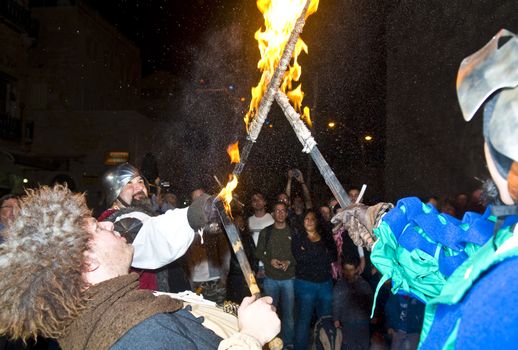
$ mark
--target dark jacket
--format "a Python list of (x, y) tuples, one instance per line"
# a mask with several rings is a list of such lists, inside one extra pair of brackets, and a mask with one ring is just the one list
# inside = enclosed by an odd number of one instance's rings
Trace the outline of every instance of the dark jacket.
[(331, 279), (331, 263), (337, 260), (337, 249), (334, 241), (330, 235), (322, 234), (320, 241), (316, 242), (310, 241), (305, 231), (300, 234), (296, 234), (292, 236), (292, 252), (297, 264), (295, 272), (296, 278), (312, 282), (323, 282)]
[(157, 314), (147, 319), (131, 329), (110, 348), (112, 350), (144, 349), (202, 350), (217, 349), (222, 339), (212, 331), (202, 325), (202, 320), (196, 318), (186, 310), (182, 309), (174, 313), (167, 313)]

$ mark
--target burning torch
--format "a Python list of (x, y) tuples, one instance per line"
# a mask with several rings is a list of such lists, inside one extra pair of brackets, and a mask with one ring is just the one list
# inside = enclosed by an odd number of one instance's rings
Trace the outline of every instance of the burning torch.
[[(270, 44), (277, 40), (260, 38), (270, 32), (256, 32), (256, 38), (258, 39), (262, 55), (259, 65), (263, 71), (260, 83), (252, 91), (252, 100), (250, 109), (245, 118), (248, 134), (244, 146), (241, 151), (241, 156), (235, 167), (231, 176), (231, 180), (218, 196), (214, 204), (218, 211), (225, 230), (242, 270), (247, 284), (252, 295), (259, 295), (260, 291), (249, 263), (247, 259), (236, 227), (229, 216), (229, 204), (232, 199), (232, 191), (237, 185), (237, 177), (242, 173), (251, 149), (259, 134), (273, 102), (276, 93), (283, 80), (283, 88), (291, 84), (293, 73), (285, 74), (295, 50), (294, 64), (298, 64), (296, 58), (303, 48), (304, 44), (299, 40), (299, 36), (305, 23), (305, 19), (313, 12), (315, 12), (318, 5), (318, 0), (306, 0), (299, 15), (294, 23), (290, 23), (288, 16), (293, 10), (281, 6), (294, 5), (304, 0), (282, 0), (272, 1), (258, 0), (258, 6), (263, 13), (267, 27), (281, 20), (280, 28), (292, 28), (287, 42), (281, 41), (277, 43), (277, 50), (283, 54), (279, 57), (275, 53), (263, 56), (269, 49), (275, 51), (276, 47)], [(269, 345), (270, 349), (282, 349), (282, 341), (276, 337)], [(273, 30), (273, 35), (279, 36), (277, 31)], [(272, 76), (272, 69), (276, 66)], [(267, 80), (269, 82), (265, 90)], [(252, 119), (250, 125), (247, 124)]]
[[(248, 286), (253, 295), (259, 295), (259, 289), (252, 270), (244, 252), (241, 241), (239, 237), (237, 229), (227, 213), (228, 205), (232, 199), (232, 191), (237, 185), (237, 179), (243, 170), (251, 149), (259, 134), (273, 102), (276, 92), (280, 87), (294, 51), (298, 51), (297, 54), (302, 50), (299, 40), (299, 36), (305, 23), (306, 18), (310, 13), (310, 8), (313, 13), (318, 5), (318, 0), (306, 0), (302, 9), (294, 24), (283, 24), (283, 26), (293, 28), (286, 43), (281, 50), (282, 54), (280, 58), (269, 58), (279, 61), (273, 73), (266, 89), (265, 93), (260, 96), (271, 73), (265, 69), (261, 78), (261, 81), (257, 87), (253, 89), (253, 101), (249, 112), (245, 118), (245, 122), (253, 118), (248, 128), (248, 135), (232, 174), (231, 179), (226, 188), (222, 190), (214, 203), (219, 213), (221, 220), (244, 275)], [(279, 5), (287, 4), (293, 1), (280, 0), (270, 2)], [(253, 103), (260, 98), (259, 108)], [(265, 20), (269, 12), (264, 12)], [(263, 6), (259, 0), (258, 3), (259, 7)], [(277, 6), (277, 10), (284, 10), (282, 9)], [(272, 21), (267, 19), (267, 23)], [(233, 189), (229, 190), (233, 185)]]

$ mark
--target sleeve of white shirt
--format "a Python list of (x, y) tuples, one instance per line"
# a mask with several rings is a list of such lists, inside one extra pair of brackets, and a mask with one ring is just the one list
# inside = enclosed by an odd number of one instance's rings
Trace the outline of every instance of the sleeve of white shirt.
[(364, 257), (364, 251), (363, 247), (358, 246), (357, 249), (358, 247), (358, 253), (360, 258)]
[(190, 226), (187, 219), (187, 212), (188, 208), (169, 210), (164, 214), (155, 217), (151, 217), (144, 222), (133, 242), (134, 250), (133, 260), (131, 266), (135, 268), (146, 269), (156, 269), (164, 266), (183, 256), (191, 244), (194, 238), (194, 231)]

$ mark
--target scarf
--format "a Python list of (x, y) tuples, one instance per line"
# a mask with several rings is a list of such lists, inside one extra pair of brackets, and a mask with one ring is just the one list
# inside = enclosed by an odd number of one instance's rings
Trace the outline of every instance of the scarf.
[(154, 296), (150, 290), (139, 290), (139, 276), (135, 272), (131, 274), (114, 278), (103, 282), (89, 288), (85, 293), (87, 303), (85, 308), (78, 317), (66, 328), (64, 336), (58, 339), (60, 347), (64, 350), (71, 350), (90, 349), (94, 350), (107, 349), (115, 343), (129, 330), (141, 322), (156, 314), (177, 311), (183, 307), (183, 303), (168, 296)]

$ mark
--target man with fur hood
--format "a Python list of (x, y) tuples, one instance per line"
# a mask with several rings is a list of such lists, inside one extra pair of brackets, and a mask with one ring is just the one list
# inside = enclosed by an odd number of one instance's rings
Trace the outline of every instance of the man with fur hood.
[(26, 196), (21, 198), (19, 215), (6, 229), (6, 241), (0, 248), (0, 334), (24, 340), (41, 336), (57, 339), (62, 349), (137, 349), (150, 348), (173, 349), (259, 349), (280, 331), (280, 322), (274, 311), (271, 298), (267, 297), (256, 300), (247, 297), (243, 300), (234, 323), (239, 330), (224, 340), (201, 323), (209, 322), (207, 318), (196, 318), (182, 302), (166, 295), (156, 296), (150, 291), (138, 289), (138, 275), (128, 273), (134, 249), (113, 227), (112, 222), (96, 222), (87, 206), (83, 194), (74, 194), (64, 186), (57, 185), (53, 188), (45, 187), (28, 191)]
[(212, 208), (212, 198), (206, 194), (196, 199), (190, 207), (165, 211), (165, 214), (157, 215), (153, 210), (148, 195), (148, 183), (137, 168), (128, 163), (124, 163), (107, 171), (102, 178), (103, 188), (106, 200), (110, 207), (99, 217), (98, 221), (109, 221), (114, 223), (116, 231), (120, 232), (134, 247), (135, 251), (131, 265), (135, 269), (141, 270), (140, 285), (142, 289), (169, 291), (168, 274), (167, 268), (160, 269), (184, 255), (194, 239), (195, 230), (200, 230), (208, 223), (213, 215)]

